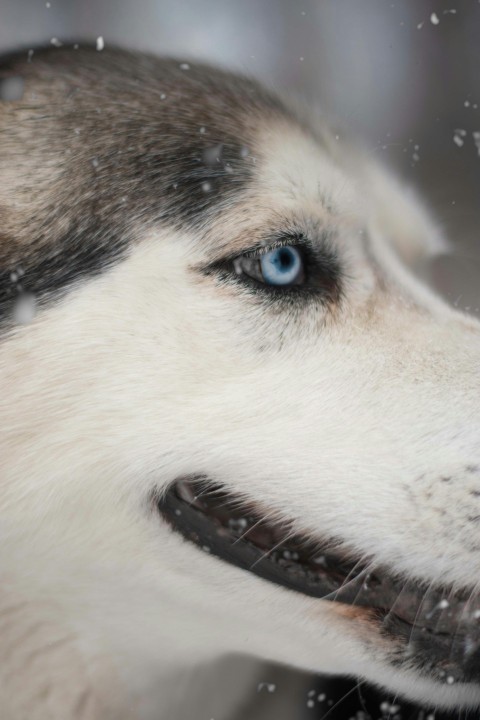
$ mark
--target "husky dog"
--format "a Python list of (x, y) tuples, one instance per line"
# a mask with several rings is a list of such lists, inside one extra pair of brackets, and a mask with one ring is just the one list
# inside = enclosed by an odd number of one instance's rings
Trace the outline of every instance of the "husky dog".
[(0, 61), (0, 459), (0, 703), (2, 720), (149, 720), (187, 718), (188, 678), (196, 667), (229, 654), (244, 654), (309, 670), (362, 677), (403, 696), (446, 708), (480, 704), (480, 405), (480, 324), (448, 306), (412, 274), (412, 266), (427, 255), (445, 249), (443, 238), (419, 203), (389, 174), (314, 118), (248, 79), (202, 65), (120, 51), (73, 47), (12, 54)]

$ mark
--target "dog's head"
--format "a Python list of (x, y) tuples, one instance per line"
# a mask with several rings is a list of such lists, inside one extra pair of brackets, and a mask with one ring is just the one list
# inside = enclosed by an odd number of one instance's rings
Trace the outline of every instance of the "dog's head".
[(10, 599), (49, 611), (86, 655), (105, 652), (153, 678), (165, 655), (179, 661), (227, 652), (244, 652), (314, 670), (357, 674), (413, 697), (446, 705), (479, 702), (480, 634), (480, 413), (477, 400), (480, 327), (476, 321), (450, 308), (417, 280), (408, 265), (443, 243), (419, 204), (382, 171), (330, 131), (249, 80), (203, 66), (126, 53), (71, 48), (12, 56), (0, 64), (0, 313), (0, 419), (2, 563)]

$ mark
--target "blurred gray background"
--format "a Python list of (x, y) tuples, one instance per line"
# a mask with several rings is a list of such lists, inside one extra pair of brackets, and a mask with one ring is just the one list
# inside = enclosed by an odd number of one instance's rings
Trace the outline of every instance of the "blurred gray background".
[[(105, 44), (116, 44), (184, 58), (201, 58), (252, 74), (274, 87), (299, 94), (318, 104), (322, 112), (334, 117), (369, 144), (373, 151), (423, 194), (453, 243), (453, 255), (435, 260), (425, 271), (433, 285), (454, 304), (478, 314), (480, 305), (480, 80), (480, 0), (243, 0), (36, 0), (0, 0), (0, 50), (27, 47), (43, 42), (103, 37)], [(254, 702), (263, 720), (302, 717), (309, 681), (273, 668), (267, 679), (277, 678), (277, 693), (262, 692)], [(254, 708), (247, 717), (254, 718)]]

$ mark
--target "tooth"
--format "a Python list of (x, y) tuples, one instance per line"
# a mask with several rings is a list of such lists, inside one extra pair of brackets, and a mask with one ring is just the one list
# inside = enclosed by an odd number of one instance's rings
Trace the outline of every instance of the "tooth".
[(195, 501), (196, 497), (192, 489), (191, 484), (184, 480), (179, 480), (181, 481), (177, 481), (176, 486), (177, 493), (181, 499), (189, 503), (193, 503)]

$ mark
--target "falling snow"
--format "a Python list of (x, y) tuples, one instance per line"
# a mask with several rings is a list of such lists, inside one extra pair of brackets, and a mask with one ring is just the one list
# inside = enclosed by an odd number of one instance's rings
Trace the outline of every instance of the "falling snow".
[(436, 13), (432, 13), (430, 17), (430, 21), (432, 24), (437, 25), (439, 24), (439, 19)]
[(260, 692), (265, 688), (268, 693), (274, 693), (276, 689), (276, 685), (274, 683), (260, 682), (257, 687), (257, 692)]
[(462, 129), (455, 129), (454, 132), (453, 140), (455, 144), (459, 147), (463, 147), (467, 133), (466, 130)]
[(104, 39), (102, 36), (98, 36), (96, 42), (96, 47), (97, 51), (101, 51), (103, 50), (105, 46)]
[(24, 91), (24, 82), (22, 77), (12, 77), (10, 78), (6, 78), (0, 82), (0, 100), (5, 101), (17, 101), (22, 99)]
[(380, 705), (380, 709), (382, 713), (386, 714), (393, 715), (397, 714), (400, 710), (401, 709), (399, 705), (394, 704), (387, 701), (383, 701)]
[(213, 166), (219, 163), (221, 159), (223, 148), (223, 142), (218, 144), (207, 148), (206, 147), (202, 154), (202, 158), (204, 163), (209, 166)]
[(473, 138), (475, 145), (477, 149), (478, 154), (480, 157), (480, 131), (474, 131), (473, 134)]
[(25, 324), (31, 323), (36, 314), (36, 299), (34, 294), (25, 292), (20, 294), (15, 301), (13, 309), (13, 318), (16, 323)]

